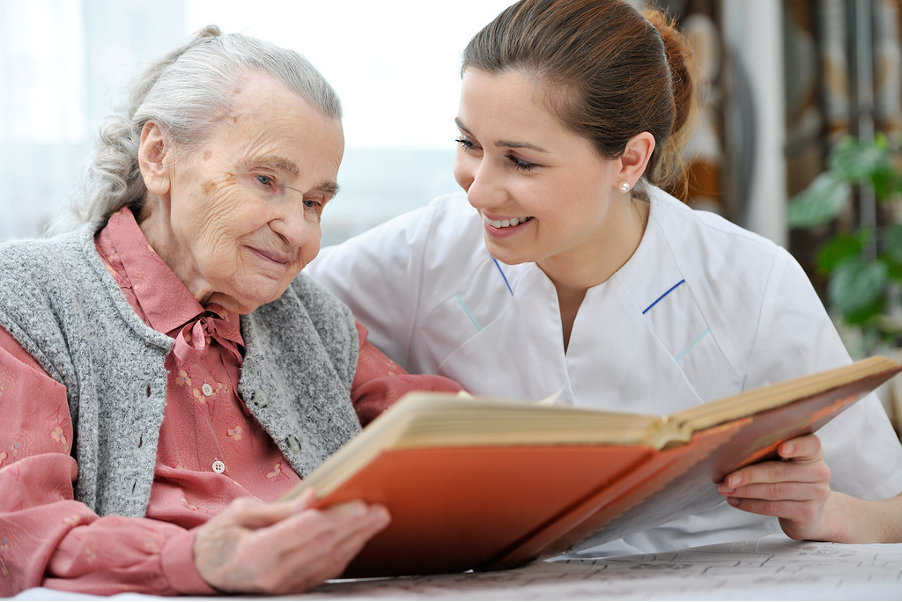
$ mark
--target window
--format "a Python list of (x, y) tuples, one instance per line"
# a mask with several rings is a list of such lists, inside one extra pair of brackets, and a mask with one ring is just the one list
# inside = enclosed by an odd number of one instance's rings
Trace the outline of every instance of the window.
[(324, 244), (335, 242), (411, 208), (421, 206), (438, 194), (457, 190), (451, 173), (459, 86), (459, 56), (468, 39), (513, 0), (459, 0), (453, 4), (412, 0), (310, 2), (286, 0), (229, 1), (213, 0), (162, 0), (152, 3), (111, 0), (4, 0), (0, 5), (0, 240), (36, 235), (49, 218), (63, 210), (75, 191), (94, 137), (104, 116), (124, 98), (124, 87), (141, 64), (158, 56), (204, 25), (215, 23), (226, 32), (243, 32), (296, 50), (308, 58), (334, 86), (344, 102), (346, 151), (339, 177), (343, 190), (323, 215)]

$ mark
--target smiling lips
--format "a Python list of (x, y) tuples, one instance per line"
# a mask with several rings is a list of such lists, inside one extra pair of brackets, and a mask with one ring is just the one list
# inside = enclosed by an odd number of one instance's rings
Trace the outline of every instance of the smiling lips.
[(289, 255), (275, 251), (253, 247), (249, 247), (254, 253), (272, 262), (284, 265), (289, 263), (291, 259)]
[(533, 219), (531, 216), (523, 217), (505, 218), (507, 219), (497, 220), (489, 219), (487, 216), (483, 215), (486, 224), (493, 226), (494, 228), (501, 229), (519, 225), (527, 222)]

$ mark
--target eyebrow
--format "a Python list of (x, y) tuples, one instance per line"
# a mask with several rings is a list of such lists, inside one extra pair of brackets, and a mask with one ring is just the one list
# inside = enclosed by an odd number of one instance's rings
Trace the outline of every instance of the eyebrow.
[(328, 180), (321, 183), (316, 187), (316, 189), (328, 194), (333, 197), (339, 193), (340, 187), (338, 183), (332, 180)]
[(272, 156), (266, 156), (255, 159), (253, 162), (259, 165), (273, 169), (283, 171), (294, 177), (298, 177), (300, 170), (296, 163), (284, 157), (274, 155)]
[[(530, 143), (504, 140), (499, 140), (494, 142), (494, 146), (508, 148), (521, 148), (533, 150), (544, 153), (550, 152), (539, 146)], [(458, 128), (464, 132), (467, 136), (475, 137), (470, 130), (463, 125), (459, 118), (455, 118), (454, 121)]]
[[(276, 170), (280, 170), (286, 172), (293, 177), (298, 177), (301, 171), (295, 162), (283, 157), (274, 155), (272, 156), (267, 156), (254, 160), (256, 164)], [(338, 194), (340, 187), (338, 183), (333, 180), (325, 180), (312, 189), (328, 194), (333, 197)]]

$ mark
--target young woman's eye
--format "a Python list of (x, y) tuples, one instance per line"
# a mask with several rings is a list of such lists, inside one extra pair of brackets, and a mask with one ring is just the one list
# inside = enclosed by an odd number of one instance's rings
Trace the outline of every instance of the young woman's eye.
[(270, 186), (273, 182), (273, 178), (269, 176), (263, 175), (256, 175), (255, 177), (257, 181), (265, 186)]
[(522, 171), (529, 171), (536, 167), (536, 164), (524, 161), (513, 155), (505, 155), (513, 164), (516, 169)]
[(461, 146), (461, 148), (465, 151), (475, 148), (475, 144), (471, 141), (464, 138), (459, 138), (454, 140)]

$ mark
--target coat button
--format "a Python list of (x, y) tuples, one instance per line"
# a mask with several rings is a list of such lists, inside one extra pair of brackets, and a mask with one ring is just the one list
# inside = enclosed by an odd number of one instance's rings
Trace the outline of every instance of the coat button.
[(222, 474), (225, 470), (225, 465), (222, 461), (216, 460), (212, 465), (212, 470), (218, 474)]
[(201, 389), (203, 394), (207, 397), (211, 396), (213, 394), (213, 390), (212, 386), (208, 383), (204, 383)]
[(268, 395), (265, 391), (261, 390), (257, 390), (252, 393), (251, 401), (256, 407), (261, 408), (266, 408), (269, 404), (269, 399)]
[(299, 453), (301, 448), (299, 440), (293, 435), (289, 435), (286, 439), (286, 445), (291, 451), (295, 453)]

